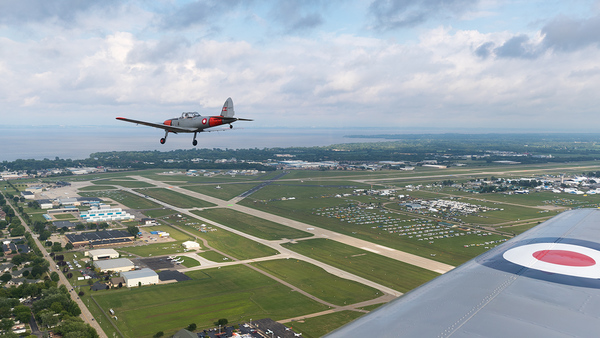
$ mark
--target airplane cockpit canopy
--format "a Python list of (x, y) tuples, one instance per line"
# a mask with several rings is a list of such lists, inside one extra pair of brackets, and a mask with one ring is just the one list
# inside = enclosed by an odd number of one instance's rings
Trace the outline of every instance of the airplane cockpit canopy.
[(190, 118), (199, 117), (200, 115), (199, 113), (195, 112), (183, 112), (181, 118)]

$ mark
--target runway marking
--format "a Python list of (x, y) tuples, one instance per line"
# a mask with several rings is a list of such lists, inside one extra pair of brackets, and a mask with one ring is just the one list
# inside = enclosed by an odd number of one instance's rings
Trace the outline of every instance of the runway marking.
[(393, 251), (395, 250), (384, 246), (379, 245), (375, 245), (378, 247), (386, 250)]
[(379, 254), (380, 252), (376, 250), (365, 247), (361, 247), (361, 249), (375, 253)]

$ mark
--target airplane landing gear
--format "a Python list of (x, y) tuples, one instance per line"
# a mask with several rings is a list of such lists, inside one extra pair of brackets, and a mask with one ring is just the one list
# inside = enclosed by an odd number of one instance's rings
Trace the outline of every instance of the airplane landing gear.
[(164, 137), (160, 139), (160, 143), (163, 144), (165, 144), (168, 134), (168, 131), (165, 131), (165, 135)]
[(230, 124), (230, 129), (234, 128), (232, 127), (234, 126)]
[(194, 132), (194, 138), (192, 142), (193, 146), (196, 146), (198, 142), (197, 142), (196, 138), (197, 136), (197, 132)]

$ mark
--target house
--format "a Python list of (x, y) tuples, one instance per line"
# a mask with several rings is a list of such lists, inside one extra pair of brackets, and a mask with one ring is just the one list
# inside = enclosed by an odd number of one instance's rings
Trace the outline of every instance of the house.
[(110, 279), (108, 283), (107, 283), (109, 287), (116, 288), (121, 284), (121, 286), (125, 286), (125, 279), (122, 277), (114, 277)]

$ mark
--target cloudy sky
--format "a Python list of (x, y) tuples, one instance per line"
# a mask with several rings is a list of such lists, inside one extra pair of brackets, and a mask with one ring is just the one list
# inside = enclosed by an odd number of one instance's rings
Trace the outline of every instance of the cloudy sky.
[(325, 0), (247, 1), (231, 0), (177, 1), (0, 0), (0, 113), (4, 125), (115, 125), (117, 116), (160, 122), (188, 110), (217, 115), (226, 98), (232, 96), (238, 117), (254, 118), (261, 127), (367, 127), (438, 128), (443, 131), (470, 130), (598, 131), (600, 116), (600, 1), (466, 0)]

